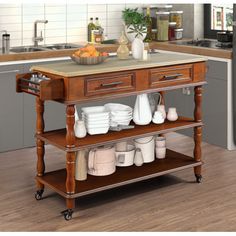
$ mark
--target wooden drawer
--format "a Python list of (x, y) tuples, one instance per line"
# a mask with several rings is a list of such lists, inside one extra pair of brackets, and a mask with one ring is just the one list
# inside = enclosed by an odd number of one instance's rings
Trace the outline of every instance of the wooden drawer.
[(187, 65), (175, 66), (160, 68), (155, 69), (151, 69), (149, 72), (149, 81), (150, 87), (158, 87), (176, 85), (187, 83), (192, 81), (193, 79), (193, 67), (192, 63)]
[(84, 82), (85, 88), (85, 96), (94, 96), (102, 94), (109, 94), (120, 93), (124, 91), (134, 91), (135, 89), (135, 73), (130, 72), (130, 73), (124, 72), (126, 73), (112, 73), (109, 75), (88, 76), (84, 78), (85, 84)]
[(16, 91), (20, 93), (21, 92), (23, 92), (31, 94), (37, 96), (39, 96), (41, 100), (54, 100), (63, 99), (64, 97), (64, 81), (62, 78), (56, 77), (52, 79), (46, 80), (44, 80), (40, 82), (34, 82), (30, 81), (30, 79), (34, 73), (28, 73), (26, 74), (18, 74), (16, 77)]

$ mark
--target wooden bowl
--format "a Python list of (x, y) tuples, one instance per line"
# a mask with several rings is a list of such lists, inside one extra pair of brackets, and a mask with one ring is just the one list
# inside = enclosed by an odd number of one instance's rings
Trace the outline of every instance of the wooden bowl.
[(77, 57), (72, 55), (71, 58), (75, 63), (82, 65), (92, 65), (99, 64), (105, 61), (105, 59), (109, 58), (107, 57), (109, 56), (105, 56), (91, 57)]

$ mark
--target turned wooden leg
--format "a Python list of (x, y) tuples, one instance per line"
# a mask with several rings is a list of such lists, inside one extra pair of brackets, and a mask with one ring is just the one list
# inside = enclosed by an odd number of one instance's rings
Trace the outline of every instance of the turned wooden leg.
[[(66, 190), (67, 194), (74, 194), (75, 192), (75, 164), (76, 152), (67, 152), (66, 157), (66, 169), (67, 173), (66, 182)], [(67, 105), (66, 110), (66, 128), (67, 126), (66, 140), (67, 148), (71, 148), (75, 146), (75, 140), (74, 127), (75, 119), (74, 112), (75, 114), (75, 109), (74, 105)], [(74, 199), (67, 199), (66, 204), (67, 202), (67, 208), (70, 209), (74, 208)]]
[[(161, 96), (161, 100), (160, 105), (165, 105), (165, 101), (164, 98), (165, 92), (163, 91), (161, 91), (159, 92)], [(158, 136), (165, 137), (165, 135), (163, 134), (161, 134)]]
[[(195, 93), (194, 100), (195, 101), (194, 118), (196, 122), (201, 122), (202, 118), (202, 113), (201, 109), (202, 105), (202, 86), (198, 86), (194, 88)], [(202, 155), (201, 147), (202, 137), (202, 126), (199, 126), (194, 128), (194, 140), (195, 144), (194, 149), (194, 159), (199, 162), (201, 161)], [(202, 175), (201, 174), (201, 164), (200, 166), (194, 167), (194, 171), (196, 178), (197, 182), (201, 182)]]
[[(44, 142), (39, 139), (36, 140), (37, 150), (37, 176), (43, 176), (45, 171), (45, 167), (44, 158), (45, 151)], [(36, 133), (38, 134), (42, 134), (44, 131), (44, 121), (43, 117), (44, 111), (44, 102), (37, 97), (36, 100), (36, 111), (37, 115), (36, 122)], [(44, 188), (44, 185), (38, 181), (37, 182), (37, 188), (40, 193), (40, 191), (42, 192)]]

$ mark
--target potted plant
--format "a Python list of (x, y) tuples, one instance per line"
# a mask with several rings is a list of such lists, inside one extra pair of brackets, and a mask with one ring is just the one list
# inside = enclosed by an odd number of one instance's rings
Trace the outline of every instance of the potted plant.
[(147, 33), (146, 20), (145, 16), (143, 13), (139, 13), (138, 10), (138, 8), (131, 9), (129, 8), (125, 8), (122, 12), (122, 17), (124, 21), (125, 27), (125, 31), (128, 39), (132, 42), (137, 37), (143, 40), (145, 39)]

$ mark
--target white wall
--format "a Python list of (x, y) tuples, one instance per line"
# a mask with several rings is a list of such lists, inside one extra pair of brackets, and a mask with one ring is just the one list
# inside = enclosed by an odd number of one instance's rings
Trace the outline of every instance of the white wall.
[(58, 4), (60, 5), (55, 4), (0, 4), (0, 30), (7, 30), (11, 36), (11, 46), (29, 45), (33, 44), (32, 37), (33, 39), (34, 20), (48, 20), (48, 24), (38, 24), (38, 32), (43, 31), (44, 41), (38, 44), (51, 43), (70, 42), (87, 41), (87, 26), (90, 17), (99, 17), (101, 25), (105, 28), (105, 33), (109, 39), (118, 38), (123, 29), (122, 22), (122, 10), (126, 7), (132, 7), (143, 6), (140, 4), (101, 4), (97, 5), (79, 4)]
[[(48, 20), (48, 24), (38, 24), (38, 31), (43, 30), (44, 41), (39, 43), (40, 44), (59, 43), (85, 41), (87, 40), (87, 26), (90, 17), (99, 17), (101, 25), (105, 28), (105, 33), (109, 39), (114, 39), (119, 37), (123, 28), (122, 23), (122, 10), (126, 7), (137, 7), (141, 8), (144, 4), (101, 4), (97, 5), (81, 4), (42, 4), (36, 3), (38, 4), (0, 4), (0, 30), (7, 30), (11, 36), (11, 46), (32, 45), (33, 43), (32, 39), (33, 37), (34, 21), (44, 19)], [(174, 4), (172, 9), (184, 11), (184, 37), (197, 37), (198, 34), (201, 34), (203, 17), (201, 17), (202, 12), (200, 4)], [(1, 36), (0, 38), (0, 46), (1, 44)]]

